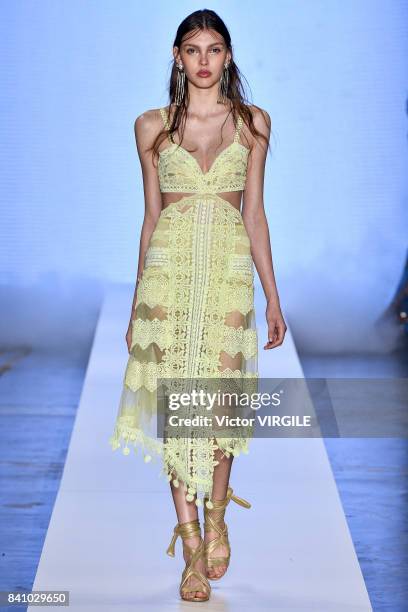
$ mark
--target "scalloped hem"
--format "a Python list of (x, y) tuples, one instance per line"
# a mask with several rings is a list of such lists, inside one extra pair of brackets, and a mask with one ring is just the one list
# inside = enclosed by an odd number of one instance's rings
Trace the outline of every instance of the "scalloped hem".
[[(176, 487), (182, 486), (184, 490), (186, 501), (190, 503), (194, 502), (196, 506), (204, 506), (204, 501), (207, 508), (212, 509), (212, 481), (204, 480), (198, 481), (187, 473), (181, 462), (172, 462), (167, 457), (164, 443), (144, 434), (142, 430), (132, 427), (123, 423), (117, 422), (115, 428), (114, 433), (109, 439), (109, 444), (114, 452), (120, 448), (125, 456), (129, 455), (131, 445), (137, 455), (139, 449), (143, 455), (145, 463), (156, 462), (161, 458), (162, 468), (158, 475), (164, 477)], [(217, 438), (211, 439), (201, 439), (208, 443), (212, 451), (219, 449), (224, 457), (229, 458), (232, 454), (235, 458), (243, 454), (249, 454), (249, 444), (250, 438)], [(214, 460), (213, 465), (218, 465), (219, 461)]]

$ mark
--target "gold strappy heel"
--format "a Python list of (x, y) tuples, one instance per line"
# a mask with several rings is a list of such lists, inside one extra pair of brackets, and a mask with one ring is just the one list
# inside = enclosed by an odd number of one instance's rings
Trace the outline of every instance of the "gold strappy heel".
[[(204, 503), (204, 529), (208, 531), (214, 531), (219, 534), (212, 540), (206, 543), (204, 548), (207, 568), (222, 566), (226, 566), (226, 570), (221, 576), (217, 577), (206, 576), (211, 580), (219, 580), (226, 572), (229, 565), (231, 553), (231, 549), (228, 538), (228, 529), (224, 519), (225, 510), (231, 499), (238, 504), (246, 508), (250, 508), (251, 504), (247, 501), (234, 495), (232, 487), (228, 487), (226, 497), (222, 500), (212, 500), (213, 507), (210, 511)], [(227, 557), (215, 557), (211, 555), (220, 545), (224, 545), (228, 551)], [(222, 521), (223, 525), (219, 526)]]
[[(166, 552), (170, 556), (175, 557), (175, 544), (179, 534), (183, 540), (183, 551), (185, 548), (191, 556), (184, 569), (179, 590), (181, 598), (186, 601), (192, 601), (197, 602), (206, 601), (210, 598), (211, 587), (206, 576), (194, 567), (195, 562), (204, 555), (204, 542), (201, 536), (199, 518), (192, 521), (184, 523), (179, 523), (175, 526), (173, 536), (169, 546)], [(195, 549), (186, 544), (184, 540), (196, 536), (200, 536), (200, 545)], [(202, 588), (199, 586), (186, 586), (186, 581), (193, 576), (202, 584)], [(206, 593), (206, 597), (199, 597), (195, 596), (192, 598), (185, 597), (185, 593), (196, 591)]]

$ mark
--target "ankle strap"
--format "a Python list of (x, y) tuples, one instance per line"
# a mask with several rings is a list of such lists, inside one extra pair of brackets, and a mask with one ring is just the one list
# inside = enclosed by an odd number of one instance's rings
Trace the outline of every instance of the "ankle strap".
[(181, 536), (183, 540), (189, 538), (196, 536), (201, 534), (199, 519), (194, 520), (189, 522), (183, 523), (179, 523), (175, 526), (172, 538), (169, 546), (166, 552), (170, 556), (175, 557), (175, 544), (178, 536)]
[[(231, 499), (236, 503), (246, 508), (250, 508), (251, 504), (248, 501), (233, 494), (233, 489), (228, 485), (227, 493), (226, 497), (222, 500), (212, 500), (213, 509), (218, 510), (222, 510), (226, 508)], [(207, 507), (205, 507), (205, 511), (207, 511)]]
[(200, 527), (200, 523), (198, 518), (194, 520), (189, 522), (178, 524), (175, 528), (180, 536), (184, 539), (184, 538), (188, 538), (196, 536), (201, 534)]

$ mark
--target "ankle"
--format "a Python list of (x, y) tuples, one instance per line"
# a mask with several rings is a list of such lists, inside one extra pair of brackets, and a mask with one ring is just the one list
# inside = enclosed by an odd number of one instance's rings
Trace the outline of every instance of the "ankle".
[(187, 545), (187, 546), (195, 548), (195, 547), (199, 545), (202, 538), (201, 535), (196, 535), (192, 536), (183, 538), (183, 544)]
[(193, 553), (199, 546), (202, 540), (202, 539), (201, 535), (194, 535), (194, 536), (183, 538), (183, 552), (185, 557), (190, 557)]

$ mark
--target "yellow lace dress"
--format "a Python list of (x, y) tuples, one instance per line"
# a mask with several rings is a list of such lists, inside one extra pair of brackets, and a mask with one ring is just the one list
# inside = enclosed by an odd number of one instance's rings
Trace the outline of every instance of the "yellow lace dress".
[[(220, 152), (208, 172), (203, 172), (196, 159), (168, 135), (170, 145), (159, 153), (158, 174), (161, 192), (192, 193), (163, 208), (150, 240), (138, 289), (132, 321), (132, 339), (114, 431), (109, 441), (113, 451), (121, 447), (124, 454), (128, 456), (131, 447), (144, 456), (144, 462), (160, 459), (162, 475), (184, 489), (187, 501), (211, 507), (213, 472), (216, 461), (214, 452), (218, 447), (226, 456), (247, 453), (252, 428), (241, 427), (239, 435), (198, 437), (158, 436), (157, 393), (159, 379), (181, 379), (256, 380), (258, 376), (258, 343), (254, 305), (254, 266), (250, 249), (250, 241), (240, 212), (229, 202), (216, 194), (244, 190), (249, 149), (240, 143), (239, 137), (242, 120), (239, 116), (233, 142)], [(166, 109), (160, 110), (167, 131), (169, 126)]]

